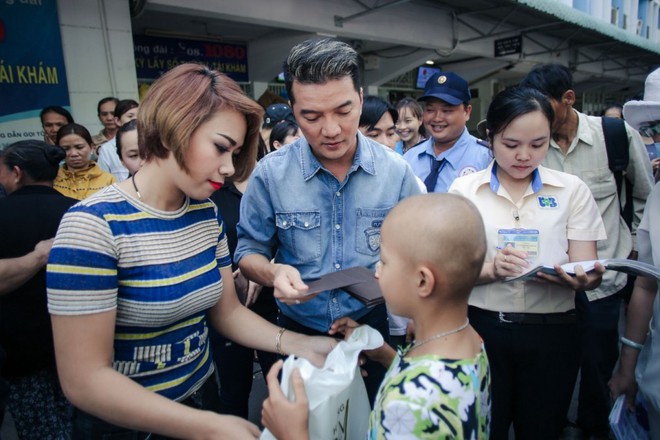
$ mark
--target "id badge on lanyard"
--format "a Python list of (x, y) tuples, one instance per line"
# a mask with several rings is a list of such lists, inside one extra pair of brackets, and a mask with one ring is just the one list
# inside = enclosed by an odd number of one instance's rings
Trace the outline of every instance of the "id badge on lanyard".
[(539, 230), (535, 229), (530, 229), (517, 228), (513, 229), (498, 229), (498, 247), (502, 249), (509, 245), (516, 249), (522, 250), (527, 252), (529, 261), (537, 258), (539, 254)]

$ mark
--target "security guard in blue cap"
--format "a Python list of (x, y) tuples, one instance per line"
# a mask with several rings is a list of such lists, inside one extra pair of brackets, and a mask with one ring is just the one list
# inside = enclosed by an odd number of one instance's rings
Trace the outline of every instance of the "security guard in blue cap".
[(457, 74), (450, 72), (439, 72), (430, 77), (426, 83), (423, 96), (418, 99), (424, 103), (423, 121), (429, 138), (409, 150), (404, 156), (417, 176), (424, 181), (428, 192), (446, 192), (456, 178), (486, 168), (492, 158), (486, 142), (476, 138), (469, 133), (465, 125), (469, 119), (472, 108), (470, 104), (471, 96), (468, 83)]

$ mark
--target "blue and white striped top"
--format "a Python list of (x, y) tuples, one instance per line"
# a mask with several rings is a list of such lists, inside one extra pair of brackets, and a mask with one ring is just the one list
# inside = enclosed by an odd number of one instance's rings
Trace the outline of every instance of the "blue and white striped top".
[(201, 386), (214, 370), (209, 344), (206, 311), (219, 301), (223, 288), (219, 269), (232, 266), (222, 221), (214, 202), (187, 200), (178, 211), (158, 211), (144, 204), (113, 185), (72, 207), (63, 218), (50, 254), (47, 270), (48, 308), (52, 315), (83, 315), (117, 310), (113, 359), (113, 368), (149, 389), (173, 400), (182, 400)]

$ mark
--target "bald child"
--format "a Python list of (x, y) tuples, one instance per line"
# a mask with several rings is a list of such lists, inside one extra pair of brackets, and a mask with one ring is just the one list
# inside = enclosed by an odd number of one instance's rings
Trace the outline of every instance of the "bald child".
[[(469, 295), (480, 273), (486, 250), (484, 227), (480, 214), (474, 205), (463, 197), (451, 194), (435, 193), (409, 197), (398, 204), (386, 217), (381, 230), (381, 257), (375, 274), (391, 313), (411, 318), (415, 324), (416, 339), (402, 352), (396, 353), (389, 345), (364, 353), (370, 358), (386, 365), (389, 369), (380, 387), (370, 419), (369, 439), (402, 438), (436, 439), (441, 438), (488, 438), (490, 422), (490, 375), (487, 357), (480, 337), (469, 324), (467, 313)], [(262, 422), (277, 438), (308, 439), (307, 424), (308, 410), (302, 379), (294, 373), (293, 380), (296, 402), (289, 402), (280, 390), (276, 379), (282, 364), (276, 364), (268, 375), (270, 397), (263, 403)], [(349, 318), (342, 318), (333, 324), (330, 334), (343, 333), (347, 335), (358, 325)]]

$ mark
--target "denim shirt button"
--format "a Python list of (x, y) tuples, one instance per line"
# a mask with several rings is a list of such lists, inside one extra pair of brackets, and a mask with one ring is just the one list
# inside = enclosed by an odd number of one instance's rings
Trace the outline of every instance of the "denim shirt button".
[(309, 224), (308, 222), (305, 222), (304, 225), (306, 228), (310, 225)]
[(337, 303), (337, 298), (334, 298), (332, 299), (333, 303)]
[(339, 197), (341, 196), (341, 192), (337, 191), (339, 192), (336, 192), (336, 196)]
[(336, 269), (338, 269), (342, 266), (338, 263), (337, 263), (334, 265)]
[(335, 227), (336, 230), (339, 230), (341, 226), (338, 224), (336, 224)]
[(287, 221), (283, 221), (282, 225), (283, 223), (283, 226), (285, 226), (287, 225)]

